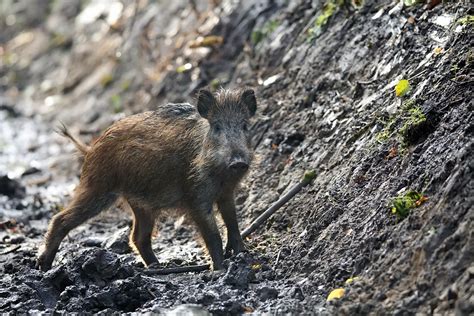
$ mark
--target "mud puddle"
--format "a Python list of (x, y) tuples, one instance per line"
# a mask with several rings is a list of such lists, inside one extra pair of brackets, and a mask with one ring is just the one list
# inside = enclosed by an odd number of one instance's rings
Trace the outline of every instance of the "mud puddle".
[[(234, 313), (251, 312), (257, 307), (276, 300), (279, 296), (299, 302), (299, 292), (290, 280), (278, 281), (275, 272), (267, 263), (268, 259), (259, 255), (246, 253), (226, 262), (227, 271), (161, 276), (143, 274), (143, 265), (127, 245), (131, 221), (130, 214), (117, 206), (74, 230), (63, 242), (52, 269), (45, 274), (35, 269), (35, 259), (50, 217), (64, 207), (71, 195), (77, 180), (76, 174), (70, 169), (71, 164), (79, 166), (73, 153), (73, 148), (64, 142), (51, 128), (51, 123), (28, 117), (12, 117), (0, 111), (1, 141), (3, 152), (0, 161), (1, 171), (8, 170), (3, 176), (6, 188), (0, 198), (0, 263), (3, 275), (0, 285), (0, 297), (5, 298), (0, 305), (0, 310), (20, 313), (40, 311), (63, 311), (116, 312), (149, 311), (167, 313), (190, 311), (194, 313)], [(153, 246), (162, 266), (171, 267), (206, 263), (206, 257), (196, 237), (196, 231), (185, 219), (175, 216), (170, 218), (163, 218), (158, 224)]]

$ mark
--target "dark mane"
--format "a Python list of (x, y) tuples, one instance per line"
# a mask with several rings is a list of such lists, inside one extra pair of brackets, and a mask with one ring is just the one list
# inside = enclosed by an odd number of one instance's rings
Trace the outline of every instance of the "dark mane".
[(170, 103), (163, 105), (159, 106), (154, 112), (154, 114), (167, 119), (177, 119), (181, 118), (194, 117), (197, 113), (196, 108), (192, 105), (188, 103)]

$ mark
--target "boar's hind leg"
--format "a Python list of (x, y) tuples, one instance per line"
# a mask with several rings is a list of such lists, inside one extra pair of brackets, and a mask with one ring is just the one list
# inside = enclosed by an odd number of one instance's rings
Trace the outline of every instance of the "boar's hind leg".
[(246, 249), (240, 234), (236, 213), (236, 211), (233, 196), (234, 195), (230, 194), (228, 196), (224, 196), (218, 200), (217, 204), (220, 212), (225, 223), (227, 230), (227, 234), (226, 255), (230, 255), (232, 250), (234, 255)]
[(213, 262), (213, 266), (215, 270), (221, 270), (223, 267), (223, 257), (222, 240), (213, 214), (212, 209), (209, 211), (197, 210), (193, 210), (191, 213), (193, 219), (197, 225), (206, 245), (208, 251), (211, 257)]
[(90, 190), (85, 189), (78, 187), (74, 197), (66, 209), (55, 215), (50, 222), (45, 238), (45, 243), (43, 252), (38, 256), (37, 266), (44, 271), (48, 270), (51, 266), (57, 251), (61, 242), (64, 238), (71, 230), (93, 217), (97, 215), (103, 210), (107, 208), (115, 202), (117, 195), (112, 193), (100, 194), (94, 193)]
[(134, 203), (130, 203), (134, 215), (133, 224), (132, 230), (130, 236), (130, 246), (136, 250), (140, 255), (147, 266), (153, 263), (157, 263), (158, 261), (152, 249), (151, 243), (151, 239), (153, 230), (155, 223), (155, 218), (152, 213), (139, 206)]

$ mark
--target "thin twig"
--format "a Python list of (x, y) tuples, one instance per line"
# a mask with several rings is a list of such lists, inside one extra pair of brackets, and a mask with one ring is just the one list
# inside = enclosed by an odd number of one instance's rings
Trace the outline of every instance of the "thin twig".
[(302, 180), (291, 188), (289, 191), (273, 204), (264, 212), (256, 219), (252, 222), (250, 226), (243, 231), (241, 235), (244, 239), (252, 233), (259, 227), (272, 215), (292, 198), (304, 187), (311, 183), (316, 176), (314, 172), (310, 171), (311, 172), (306, 172)]
[(156, 299), (157, 297), (148, 287), (147, 289), (148, 293), (154, 298)]
[(0, 253), (0, 255), (4, 255), (14, 252), (22, 247), (20, 246), (22, 245), (18, 245), (10, 247), (10, 249), (7, 249)]
[[(242, 238), (245, 238), (255, 231), (259, 227), (273, 214), (282, 206), (287, 202), (294, 196), (304, 187), (311, 183), (316, 175), (314, 171), (306, 172), (302, 180), (297, 184), (291, 188), (288, 192), (272, 205), (263, 213), (246, 229), (241, 234)], [(193, 265), (189, 266), (185, 266), (172, 268), (156, 269), (148, 269), (141, 271), (147, 275), (163, 275), (183, 273), (194, 272), (201, 272), (206, 271), (210, 269), (210, 265)], [(280, 253), (279, 251), (276, 261), (275, 265), (278, 264)]]
[(277, 264), (278, 265), (282, 249), (280, 249), (277, 254), (277, 256), (273, 267), (276, 268)]

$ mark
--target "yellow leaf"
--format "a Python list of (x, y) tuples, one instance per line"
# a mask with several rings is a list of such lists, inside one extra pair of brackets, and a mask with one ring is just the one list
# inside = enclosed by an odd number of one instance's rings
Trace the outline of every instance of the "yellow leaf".
[(261, 264), (257, 263), (253, 264), (252, 263), (251, 269), (255, 271), (260, 270), (261, 268)]
[(345, 283), (346, 284), (350, 284), (354, 282), (355, 281), (359, 280), (360, 278), (356, 276), (354, 277), (352, 277), (346, 280)]
[(408, 80), (404, 79), (401, 79), (395, 87), (395, 92), (397, 97), (401, 97), (405, 95), (409, 90), (410, 88), (410, 84)]
[(443, 48), (439, 47), (436, 47), (434, 50), (434, 54), (437, 55), (441, 54), (443, 52)]
[(342, 288), (337, 288), (339, 289), (335, 289), (328, 295), (327, 300), (328, 301), (330, 301), (334, 299), (338, 299), (343, 297), (345, 292), (346, 291)]

